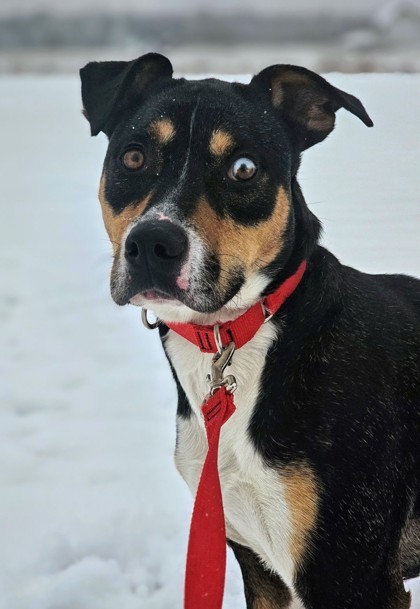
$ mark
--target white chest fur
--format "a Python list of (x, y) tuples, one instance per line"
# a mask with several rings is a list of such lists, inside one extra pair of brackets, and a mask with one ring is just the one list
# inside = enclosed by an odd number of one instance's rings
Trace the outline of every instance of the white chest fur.
[[(284, 491), (279, 474), (266, 466), (255, 450), (248, 435), (248, 428), (260, 389), (261, 375), (268, 350), (276, 335), (274, 325), (269, 323), (262, 326), (252, 340), (235, 353), (228, 372), (236, 377), (238, 387), (235, 393), (236, 412), (222, 427), (219, 451), (219, 467), (226, 521), (227, 534), (230, 539), (250, 548), (293, 589), (294, 566), (289, 549), (292, 535), (292, 526)], [(207, 448), (205, 429), (200, 408), (207, 390), (206, 377), (210, 369), (212, 355), (199, 353), (197, 347), (170, 331), (166, 339), (167, 351), (194, 413), (189, 420), (179, 418), (177, 448), (175, 457), (177, 468), (195, 495)]]

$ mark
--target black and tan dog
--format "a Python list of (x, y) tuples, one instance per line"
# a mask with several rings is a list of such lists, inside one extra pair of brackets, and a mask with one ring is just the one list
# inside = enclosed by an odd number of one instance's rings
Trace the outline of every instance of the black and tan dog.
[(164, 325), (173, 321), (213, 324), (235, 318), (290, 277), (304, 259), (308, 267), (297, 289), (275, 316), (244, 346), (236, 351), (231, 368), (238, 382), (235, 413), (222, 429), (219, 463), (228, 538), (243, 572), (247, 608), (258, 609), (301, 607), (308, 609), (404, 609), (410, 606), (410, 595), (404, 591), (403, 579), (420, 573), (419, 339), (420, 282), (404, 275), (368, 275), (343, 265), (318, 243), (320, 223), (306, 205), (296, 178), (302, 151), (324, 139), (334, 128), (336, 110), (345, 108), (370, 127), (371, 121), (360, 101), (304, 68), (280, 64), (263, 70), (247, 85), (220, 81), (173, 79), (171, 63), (161, 55), (149, 54), (131, 62), (90, 63), (81, 70), (84, 111), (94, 136), (102, 131), (110, 138), (99, 192), (103, 215), (115, 255), (110, 283), (115, 303), (145, 305), (163, 321), (159, 330), (179, 391), (176, 458), (177, 468), (195, 493), (207, 446), (200, 407), (207, 391), (206, 376), (212, 358)]

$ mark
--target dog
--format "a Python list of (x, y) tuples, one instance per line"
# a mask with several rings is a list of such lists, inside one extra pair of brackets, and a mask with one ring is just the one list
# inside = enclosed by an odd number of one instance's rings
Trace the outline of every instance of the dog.
[(153, 52), (130, 62), (90, 62), (81, 71), (83, 110), (94, 136), (103, 131), (109, 139), (99, 191), (104, 223), (114, 250), (111, 294), (118, 306), (130, 303), (151, 309), (160, 320), (159, 332), (178, 390), (176, 466), (194, 494), (208, 447), (200, 408), (208, 390), (206, 379), (213, 357), (172, 329), (176, 323), (210, 327), (236, 319), (292, 278), (303, 261), (307, 266), (297, 286), (277, 312), (269, 312), (253, 337), (233, 354), (230, 370), (237, 380), (236, 411), (220, 432), (219, 466), (228, 541), (242, 570), (247, 609), (408, 609), (411, 595), (404, 590), (403, 579), (420, 574), (419, 328), (420, 281), (405, 275), (368, 275), (341, 264), (334, 255), (319, 245), (320, 223), (307, 206), (296, 178), (302, 152), (325, 139), (335, 126), (335, 113), (342, 107), (369, 127), (373, 124), (361, 102), (306, 68), (279, 64), (264, 69), (246, 85), (213, 79), (198, 80), (174, 79), (170, 60)]

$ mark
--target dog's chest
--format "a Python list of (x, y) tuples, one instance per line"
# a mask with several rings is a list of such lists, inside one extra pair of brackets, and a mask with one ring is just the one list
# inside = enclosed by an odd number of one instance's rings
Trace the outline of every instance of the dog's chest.
[[(271, 323), (261, 327), (256, 336), (246, 345), (235, 352), (231, 366), (225, 372), (235, 376), (238, 386), (234, 396), (236, 411), (222, 428), (219, 449), (219, 468), (226, 522), (227, 534), (230, 539), (253, 549), (268, 566), (278, 572), (287, 584), (291, 585), (293, 577), (293, 563), (288, 549), (292, 533), (290, 519), (284, 490), (279, 473), (266, 466), (255, 449), (249, 436), (248, 429), (260, 388), (261, 378), (268, 349), (277, 333)], [(177, 445), (175, 457), (177, 468), (195, 495), (207, 449), (207, 444), (204, 424), (201, 414), (201, 405), (208, 390), (206, 376), (210, 370), (212, 355), (200, 353), (196, 347), (170, 331), (165, 344), (170, 358), (193, 411), (189, 419), (179, 417), (177, 424)]]

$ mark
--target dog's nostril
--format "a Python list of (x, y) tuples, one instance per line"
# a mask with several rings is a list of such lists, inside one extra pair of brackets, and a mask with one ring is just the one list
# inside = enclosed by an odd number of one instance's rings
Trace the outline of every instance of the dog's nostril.
[(153, 267), (154, 271), (165, 272), (161, 269), (168, 269), (173, 268), (182, 261), (188, 250), (188, 235), (184, 229), (170, 222), (162, 220), (163, 221), (149, 221), (141, 223), (134, 227), (126, 239), (125, 248), (125, 257), (129, 265), (134, 268), (142, 268), (146, 264), (149, 268)]
[(130, 257), (131, 258), (137, 258), (139, 254), (139, 248), (137, 244), (134, 240), (133, 240), (126, 242), (125, 250), (126, 256)]
[(183, 253), (183, 249), (179, 247), (175, 244), (163, 243), (157, 243), (154, 248), (154, 253), (156, 257), (163, 259), (170, 259), (179, 257)]

